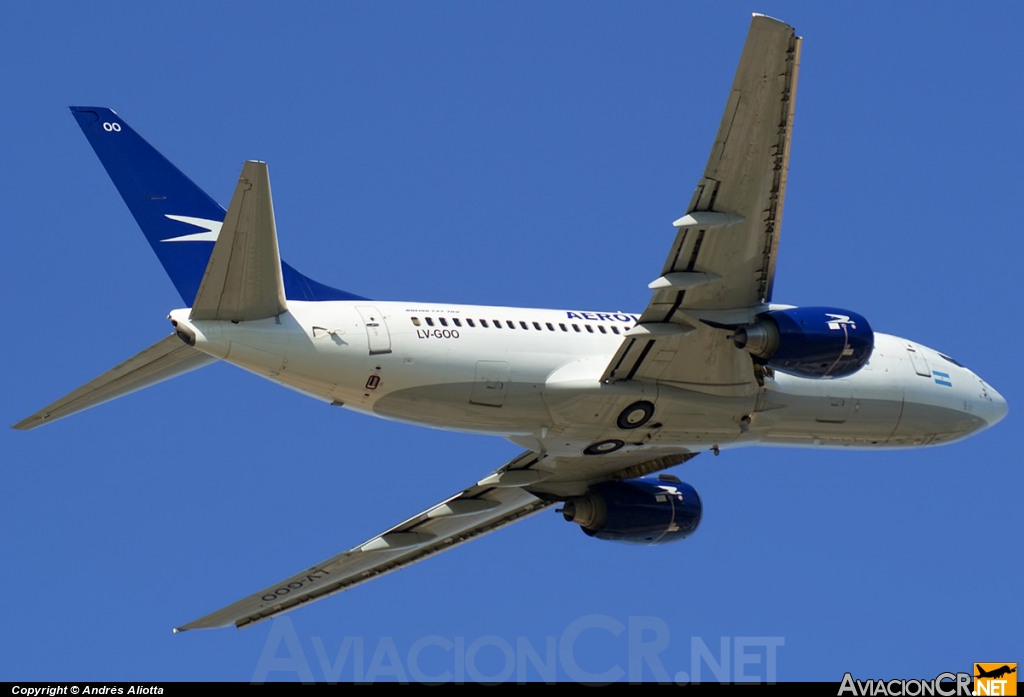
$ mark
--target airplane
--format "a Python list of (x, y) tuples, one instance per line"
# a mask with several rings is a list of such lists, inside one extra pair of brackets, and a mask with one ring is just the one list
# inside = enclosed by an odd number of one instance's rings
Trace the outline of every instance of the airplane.
[(70, 107), (75, 118), (185, 303), (170, 312), (171, 334), (82, 387), (13, 426), (21, 431), (34, 428), (221, 360), (334, 406), (421, 426), (500, 436), (523, 448), (522, 453), (461, 491), (360, 544), (174, 631), (253, 624), (377, 578), (551, 507), (596, 539), (651, 545), (681, 540), (697, 531), (703, 511), (697, 490), (665, 471), (704, 453), (753, 445), (876, 449), (932, 446), (961, 440), (1001, 421), (1009, 407), (995, 388), (949, 356), (906, 339), (874, 331), (865, 317), (851, 310), (828, 307), (797, 307), (773, 302), (774, 279), (788, 168), (801, 42), (792, 26), (755, 14), (705, 170), (676, 229), (664, 265), (649, 285), (650, 301), (640, 313), (522, 308), (373, 300), (314, 281), (280, 259), (267, 163), (247, 160), (226, 211), (107, 107)]
[(974, 676), (977, 678), (990, 678), (997, 679), (1009, 674), (1016, 672), (1016, 667), (1011, 667), (1008, 665), (1004, 665), (988, 672), (976, 665), (977, 674)]

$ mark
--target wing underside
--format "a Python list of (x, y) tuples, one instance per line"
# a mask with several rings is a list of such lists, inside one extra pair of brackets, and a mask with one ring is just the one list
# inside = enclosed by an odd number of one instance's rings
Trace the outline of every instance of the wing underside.
[[(500, 486), (481, 482), (361, 544), (266, 589), (181, 627), (177, 631), (235, 625), (239, 628), (350, 588), (458, 545), (542, 510), (554, 502), (540, 499), (519, 486), (511, 486), (512, 479), (507, 474), (505, 482), (495, 481)], [(520, 480), (525, 482), (537, 476), (529, 474), (540, 458), (536, 453), (524, 453), (492, 475), (491, 479), (510, 471), (519, 473)]]
[[(556, 488), (573, 479), (573, 471), (585, 458), (553, 458), (532, 452), (525, 452), (474, 485), (363, 543), (248, 597), (178, 628), (176, 632), (233, 625), (240, 628), (345, 590), (449, 549), (546, 509), (564, 498), (545, 493), (545, 485)], [(635, 455), (603, 458), (605, 474), (596, 479), (636, 477), (671, 467), (692, 458), (696, 454), (681, 454), (650, 459)]]
[(748, 323), (771, 299), (787, 174), (801, 41), (790, 25), (755, 14), (704, 174), (699, 180), (685, 216), (674, 222), (677, 232), (659, 277), (650, 284), (652, 296), (636, 327), (630, 331), (604, 373), (602, 381), (644, 380), (717, 395), (742, 396), (757, 389), (751, 358), (732, 344), (723, 328)]
[[(793, 122), (801, 40), (790, 26), (765, 16), (754, 16), (716, 138), (703, 176), (698, 183), (685, 216), (677, 224), (677, 236), (662, 272), (662, 276), (675, 272), (701, 272), (720, 277), (716, 280), (684, 290), (679, 308), (716, 310), (749, 307), (769, 302), (771, 298), (786, 184)], [(651, 301), (670, 306), (677, 300), (672, 288), (665, 290), (666, 295)]]

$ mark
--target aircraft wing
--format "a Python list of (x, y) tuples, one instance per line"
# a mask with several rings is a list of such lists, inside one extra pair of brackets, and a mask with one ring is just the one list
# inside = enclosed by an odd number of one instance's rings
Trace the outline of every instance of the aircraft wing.
[(634, 379), (663, 382), (717, 394), (744, 394), (755, 384), (750, 357), (734, 347), (721, 327), (748, 323), (771, 299), (788, 164), (801, 40), (790, 26), (770, 18), (755, 14), (704, 174), (699, 181), (685, 215), (674, 223), (678, 230), (660, 276), (650, 284), (652, 296), (636, 327), (632, 328), (602, 377), (605, 382)]
[[(353, 587), (441, 552), (534, 514), (558, 502), (561, 497), (543, 493), (543, 489), (564, 490), (572, 483), (581, 494), (591, 481), (636, 477), (673, 466), (697, 456), (693, 454), (671, 455), (652, 459), (648, 456), (629, 455), (594, 458), (555, 458), (527, 451), (474, 485), (357, 546), (237, 602), (175, 629), (174, 632), (230, 626), (243, 627)], [(601, 460), (600, 469), (594, 469), (595, 460)]]

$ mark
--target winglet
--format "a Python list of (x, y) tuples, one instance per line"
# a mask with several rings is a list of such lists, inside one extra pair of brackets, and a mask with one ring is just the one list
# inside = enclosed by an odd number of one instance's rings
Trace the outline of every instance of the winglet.
[(194, 302), (190, 318), (197, 320), (220, 320), (243, 321), (270, 318), (281, 314), (287, 310), (267, 163), (255, 161), (246, 161)]

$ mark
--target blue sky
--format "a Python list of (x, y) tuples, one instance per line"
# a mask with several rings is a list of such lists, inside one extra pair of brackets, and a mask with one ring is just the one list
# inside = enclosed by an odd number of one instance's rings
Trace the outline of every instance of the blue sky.
[[(658, 655), (669, 677), (691, 669), (691, 647), (707, 645), (718, 660), (722, 636), (737, 655), (736, 637), (777, 637), (777, 679), (929, 677), (979, 661), (1021, 661), (1021, 472), (1017, 445), (1024, 393), (1019, 362), (1022, 153), (1020, 4), (884, 3), (495, 3), (143, 4), (6, 2), (0, 10), (0, 54), (7, 108), (2, 111), (0, 281), (6, 303), (2, 410), (10, 425), (169, 333), (165, 315), (181, 302), (66, 108), (70, 104), (109, 105), (221, 203), (227, 203), (245, 158), (269, 162), (282, 255), (308, 276), (368, 297), (638, 312), (706, 160), (753, 10), (787, 20), (805, 37), (775, 293), (777, 302), (844, 306), (866, 315), (876, 330), (903, 335), (952, 355), (993, 384), (1011, 404), (1004, 423), (965, 442), (921, 451), (869, 452), (752, 448), (701, 457), (674, 471), (701, 492), (706, 514), (697, 535), (673, 546), (638, 548), (591, 540), (553, 511), (289, 615), (290, 623), (172, 636), (170, 629), (345, 549), (474, 482), (518, 452), (503, 440), (424, 430), (333, 409), (221, 364), (35, 431), (2, 433), (0, 680), (249, 680), (267, 666), (265, 647), (297, 660), (266, 679), (296, 679), (303, 660), (317, 682), (326, 678), (317, 648), (333, 663), (345, 643), (364, 646), (363, 670), (387, 679), (391, 645), (407, 675), (412, 647), (423, 675), (456, 674), (471, 645), (478, 675), (499, 675), (507, 662), (502, 647), (545, 649), (578, 631), (572, 654), (580, 671), (628, 676), (631, 646), (665, 640)], [(748, 675), (766, 678), (766, 649), (749, 649)], [(579, 676), (559, 658), (558, 678)], [(340, 678), (354, 678), (351, 654)]]

